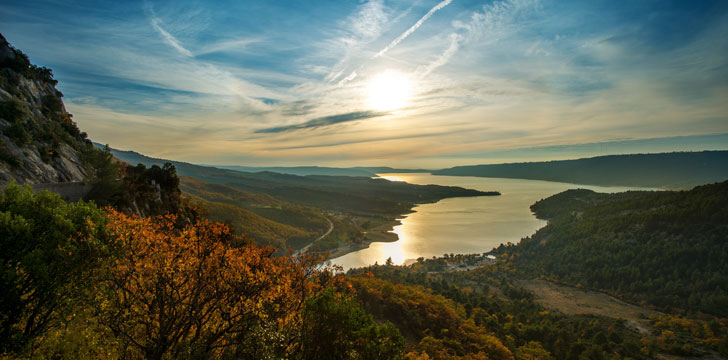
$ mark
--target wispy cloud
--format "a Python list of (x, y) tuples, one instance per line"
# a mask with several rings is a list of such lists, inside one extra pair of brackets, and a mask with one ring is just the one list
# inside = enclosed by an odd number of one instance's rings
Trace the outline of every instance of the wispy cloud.
[(215, 43), (204, 47), (199, 50), (195, 51), (194, 54), (196, 56), (220, 52), (225, 51), (234, 50), (238, 50), (243, 49), (252, 44), (263, 41), (258, 38), (243, 38), (241, 39), (236, 39), (223, 41)]
[(389, 44), (374, 55), (374, 58), (380, 57), (390, 50), (396, 46), (402, 41), (413, 33), (427, 20), (436, 12), (441, 9), (450, 4), (454, 0), (443, 0), (434, 7), (432, 8), (422, 17), (413, 25), (398, 37), (396, 38)]
[[(12, 44), (27, 52), (33, 62), (53, 69), (68, 107), (79, 124), (94, 140), (159, 156), (216, 163), (256, 162), (260, 164), (385, 164), (416, 165), (419, 157), (448, 167), (457, 161), (475, 161), (491, 150), (684, 134), (728, 133), (728, 80), (728, 4), (724, 1), (647, 3), (635, 2), (608, 3), (573, 0), (404, 1), (382, 0), (325, 3), (311, 2), (298, 6), (275, 2), (229, 2), (225, 4), (187, 0), (146, 3), (135, 8), (128, 3), (109, 0), (77, 2), (7, 0), (0, 2), (0, 29)], [(387, 114), (370, 111), (368, 81), (383, 71), (403, 72), (412, 82), (412, 95), (406, 108)], [(468, 160), (456, 159), (470, 153)]]
[(430, 63), (425, 66), (420, 67), (416, 73), (421, 78), (425, 77), (433, 71), (439, 67), (444, 65), (448, 63), (452, 57), (456, 54), (460, 46), (461, 36), (455, 33), (449, 34), (450, 44), (446, 50), (434, 61)]
[(357, 41), (368, 42), (377, 38), (381, 33), (382, 28), (388, 19), (386, 8), (382, 0), (373, 0), (367, 2), (362, 5), (359, 11), (352, 20), (351, 25), (353, 38), (350, 40)]
[[(352, 57), (357, 57), (361, 55), (363, 47), (375, 40), (380, 36), (389, 19), (388, 12), (383, 0), (371, 0), (360, 5), (358, 11), (343, 22), (345, 30), (341, 36), (335, 39), (333, 45), (338, 51), (343, 52), (343, 56), (333, 67), (330, 72), (326, 77), (326, 80), (332, 82), (337, 81), (344, 73), (349, 72), (347, 68), (348, 64)], [(344, 82), (349, 81), (344, 79)]]
[(337, 86), (341, 86), (350, 81), (356, 78), (357, 76), (358, 75), (356, 70), (354, 71), (353, 71), (346, 77), (340, 80)]
[[(378, 52), (371, 57), (372, 60), (380, 57), (390, 50), (398, 45), (402, 41), (413, 33), (428, 19), (436, 12), (441, 9), (450, 4), (453, 0), (443, 0), (431, 9), (414, 24)], [(339, 80), (336, 85), (339, 87), (343, 86), (357, 77), (359, 71), (361, 71), (364, 66), (363, 64), (348, 73), (350, 74)], [(395, 23), (402, 19), (410, 13), (413, 7), (412, 5), (398, 15), (391, 22)], [(337, 79), (344, 74), (344, 70), (333, 72), (327, 77), (327, 80), (332, 81)], [(380, 27), (376, 27), (377, 37), (381, 31)], [(344, 58), (338, 65), (344, 63), (349, 58)]]
[(163, 28), (162, 28), (160, 24), (161, 20), (155, 17), (150, 19), (150, 22), (154, 29), (160, 33), (168, 44), (177, 50), (183, 55), (189, 57), (193, 57), (193, 53), (181, 45), (177, 39)]
[(257, 133), (278, 133), (290, 131), (314, 128), (322, 127), (341, 123), (372, 118), (379, 117), (386, 115), (387, 113), (383, 112), (367, 111), (362, 111), (358, 112), (354, 112), (327, 116), (310, 120), (300, 124), (285, 126), (261, 129), (254, 131)]
[[(461, 32), (454, 32), (449, 35), (449, 45), (446, 50), (442, 53), (433, 61), (426, 65), (422, 66), (417, 70), (417, 74), (421, 77), (425, 77), (438, 68), (448, 63), (450, 60), (458, 51), (463, 44), (486, 38), (488, 42), (496, 42), (507, 30), (515, 31), (513, 28), (517, 15), (525, 11), (536, 7), (540, 0), (504, 0), (490, 4), (484, 5), (481, 10), (473, 12), (469, 22), (465, 23), (461, 22), (455, 22), (455, 28)], [(532, 49), (537, 45), (535, 44), (529, 49), (529, 53), (533, 53)]]

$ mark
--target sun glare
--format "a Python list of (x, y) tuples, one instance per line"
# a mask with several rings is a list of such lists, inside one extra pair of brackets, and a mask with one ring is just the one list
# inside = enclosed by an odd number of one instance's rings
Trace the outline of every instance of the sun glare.
[(404, 74), (394, 71), (386, 71), (377, 75), (370, 80), (367, 89), (368, 103), (370, 107), (380, 111), (386, 111), (395, 110), (406, 106), (410, 96), (411, 86), (411, 82)]

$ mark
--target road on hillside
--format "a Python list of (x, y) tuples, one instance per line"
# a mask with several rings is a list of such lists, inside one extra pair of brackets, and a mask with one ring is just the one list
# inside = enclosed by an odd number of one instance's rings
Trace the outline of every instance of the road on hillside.
[(334, 227), (333, 222), (327, 217), (324, 218), (329, 222), (329, 228), (326, 233), (325, 233), (304, 247), (298, 250), (294, 253), (294, 257), (295, 256), (305, 253), (308, 250), (311, 245), (327, 236), (333, 231)]

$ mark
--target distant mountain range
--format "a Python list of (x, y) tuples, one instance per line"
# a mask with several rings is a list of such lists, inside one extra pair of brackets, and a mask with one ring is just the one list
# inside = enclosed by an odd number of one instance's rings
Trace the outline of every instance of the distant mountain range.
[(433, 171), (432, 175), (467, 176), (526, 179), (606, 186), (633, 186), (667, 188), (691, 188), (698, 185), (718, 182), (728, 179), (728, 151), (703, 151), (701, 152), (681, 152), (650, 154), (612, 155), (570, 160), (466, 166), (460, 166)]
[[(611, 155), (569, 160), (460, 166), (444, 169), (408, 169), (385, 167), (356, 167), (344, 168), (311, 166), (283, 167), (215, 166), (215, 168), (255, 173), (260, 172), (271, 172), (303, 176), (314, 175), (337, 176), (357, 176), (372, 177), (382, 173), (430, 173), (434, 175), (506, 178), (540, 180), (589, 185), (612, 186), (633, 186), (678, 189), (687, 189), (700, 185), (718, 182), (728, 179), (728, 151), (702, 151), (700, 152), (680, 152), (649, 154)], [(166, 160), (150, 158), (132, 151), (123, 151), (112, 149), (115, 156), (130, 163), (146, 163), (153, 161), (161, 166)]]
[(303, 176), (312, 175), (339, 176), (359, 176), (372, 177), (379, 173), (429, 173), (434, 170), (422, 169), (405, 169), (386, 167), (362, 167), (342, 168), (330, 167), (308, 166), (284, 167), (263, 167), (212, 165), (218, 168), (249, 172), (258, 172), (267, 171), (279, 173)]
[[(149, 157), (134, 151), (121, 150), (110, 148), (111, 152), (118, 158), (131, 164), (142, 163), (146, 165), (156, 164), (160, 166), (169, 161), (173, 162), (177, 167), (181, 166), (189, 170), (198, 169), (196, 170), (215, 168), (249, 173), (270, 172), (301, 176), (317, 175), (328, 176), (355, 176), (372, 177), (379, 173), (430, 173), (434, 171), (430, 169), (408, 169), (387, 167), (383, 166), (377, 167), (352, 167), (346, 168), (311, 166), (304, 166), (284, 167), (280, 166), (274, 167), (239, 166), (235, 165), (201, 165), (163, 159)], [(104, 145), (97, 143), (93, 144), (99, 148), (104, 148)], [(194, 175), (187, 175), (195, 177)]]
[[(288, 247), (299, 248), (325, 232), (331, 223), (332, 233), (314, 247), (332, 249), (354, 242), (365, 240), (363, 234), (370, 236), (371, 228), (390, 222), (410, 211), (415, 204), (429, 203), (452, 197), (500, 195), (497, 191), (485, 192), (449, 186), (427, 185), (417, 185), (372, 178), (374, 172), (354, 171), (365, 176), (296, 175), (266, 171), (250, 172), (197, 165), (176, 161), (148, 157), (132, 151), (122, 151), (109, 148), (113, 156), (127, 163), (162, 166), (168, 162), (174, 166), (181, 179), (180, 188), (183, 194), (203, 204), (209, 211), (211, 218), (217, 221), (225, 221), (245, 231), (258, 243), (273, 245), (283, 250)], [(326, 168), (298, 168), (299, 173), (307, 173), (304, 169), (326, 173)]]
[(366, 213), (376, 213), (387, 212), (396, 213), (407, 212), (414, 203), (434, 202), (446, 197), (466, 196), (500, 195), (496, 192), (485, 192), (449, 186), (427, 185), (416, 185), (399, 182), (392, 182), (382, 179), (374, 179), (368, 177), (309, 175), (304, 176), (278, 173), (269, 171), (249, 172), (211, 167), (164, 159), (151, 158), (132, 151), (122, 151), (109, 148), (114, 157), (131, 164), (157, 165), (161, 166), (168, 162), (174, 165), (178, 174), (215, 184), (225, 184), (250, 193), (271, 195), (283, 200), (305, 205), (324, 208), (334, 211), (341, 209), (346, 210), (358, 209)]

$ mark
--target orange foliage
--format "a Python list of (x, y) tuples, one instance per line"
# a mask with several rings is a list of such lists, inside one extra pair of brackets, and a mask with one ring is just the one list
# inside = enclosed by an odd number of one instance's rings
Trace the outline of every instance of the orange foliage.
[(202, 220), (181, 229), (175, 229), (176, 215), (168, 215), (153, 219), (132, 217), (107, 209), (110, 220), (107, 229), (113, 244), (121, 252), (102, 272), (103, 286), (98, 296), (101, 321), (147, 358), (157, 359), (170, 355), (175, 358), (185, 355), (204, 354), (211, 356), (233, 349), (245, 342), (252, 332), (260, 328), (279, 333), (284, 337), (299, 326), (302, 303), (320, 288), (312, 278), (316, 274), (315, 265), (320, 259), (313, 257), (273, 257), (274, 248), (251, 245), (234, 248), (235, 238), (226, 225)]
[(418, 286), (406, 286), (385, 280), (364, 276), (347, 277), (357, 290), (358, 296), (374, 314), (393, 322), (401, 329), (409, 333), (419, 340), (416, 351), (406, 354), (409, 359), (423, 359), (425, 354), (431, 359), (513, 359), (512, 353), (504, 346), (502, 342), (482, 327), (476, 325), (472, 319), (466, 318), (464, 310), (457, 304), (439, 295), (435, 295)]

